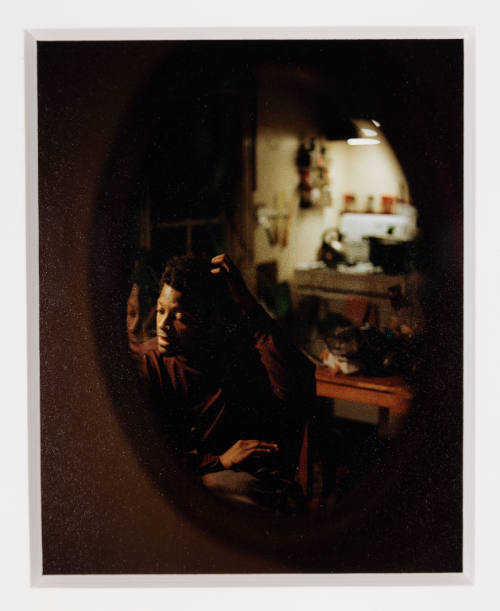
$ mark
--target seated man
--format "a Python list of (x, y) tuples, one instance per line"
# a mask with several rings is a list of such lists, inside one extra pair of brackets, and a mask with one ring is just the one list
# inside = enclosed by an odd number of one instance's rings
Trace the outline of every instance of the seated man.
[(300, 487), (294, 482), (307, 411), (314, 400), (314, 369), (306, 358), (283, 338), (273, 322), (255, 302), (238, 271), (226, 255), (219, 255), (210, 261), (186, 256), (170, 258), (163, 273), (157, 311), (157, 347), (142, 356), (142, 369), (149, 383), (153, 404), (161, 415), (169, 440), (177, 454), (201, 477), (206, 486), (234, 499), (285, 512), (298, 511), (302, 501)]

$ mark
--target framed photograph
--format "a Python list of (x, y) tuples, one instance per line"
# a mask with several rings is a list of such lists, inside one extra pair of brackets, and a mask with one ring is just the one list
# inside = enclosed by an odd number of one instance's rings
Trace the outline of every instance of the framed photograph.
[(464, 340), (470, 343), (470, 330), (464, 317), (464, 222), (471, 218), (470, 167), (471, 32), (466, 29), (407, 30), (385, 29), (282, 31), (35, 31), (26, 33), (28, 219), (30, 462), (32, 582), (36, 585), (169, 585), (260, 584), (467, 583), (472, 571), (472, 373), (464, 365)]

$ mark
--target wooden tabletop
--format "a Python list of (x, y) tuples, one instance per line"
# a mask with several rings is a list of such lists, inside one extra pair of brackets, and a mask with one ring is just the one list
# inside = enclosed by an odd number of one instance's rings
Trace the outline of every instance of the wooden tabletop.
[(347, 375), (340, 373), (335, 373), (333, 369), (329, 367), (319, 366), (316, 369), (316, 379), (327, 382), (354, 387), (377, 390), (381, 392), (388, 392), (399, 393), (411, 398), (412, 394), (408, 385), (402, 376), (366, 377), (354, 375)]
[(317, 394), (326, 397), (344, 399), (388, 408), (395, 412), (404, 412), (408, 409), (413, 393), (402, 376), (369, 377), (343, 374), (339, 373), (335, 374), (334, 370), (328, 367), (318, 366), (316, 372)]

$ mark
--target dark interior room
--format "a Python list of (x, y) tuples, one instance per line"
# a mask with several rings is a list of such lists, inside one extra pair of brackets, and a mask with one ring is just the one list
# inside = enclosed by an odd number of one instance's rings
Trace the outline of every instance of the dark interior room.
[[(463, 155), (463, 41), (458, 39), (240, 40), (49, 41), (37, 43), (42, 550), (44, 574), (341, 573), (453, 573), (462, 571)], [(304, 406), (293, 481), (304, 495), (300, 513), (283, 515), (221, 500), (188, 471), (171, 448), (141, 391), (140, 376), (130, 351), (157, 344), (159, 289), (166, 261), (173, 256), (215, 257), (227, 254), (263, 315), (293, 346), (312, 372), (314, 398)]]

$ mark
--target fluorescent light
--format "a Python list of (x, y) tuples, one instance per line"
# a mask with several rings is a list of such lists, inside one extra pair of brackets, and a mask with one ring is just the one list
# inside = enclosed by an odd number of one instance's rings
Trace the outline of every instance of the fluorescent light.
[(379, 144), (380, 140), (373, 138), (349, 138), (347, 141), (348, 144), (353, 146), (358, 145), (370, 145)]
[(380, 127), (381, 124), (376, 120), (372, 120), (372, 122), (376, 127)]
[(363, 136), (372, 137), (377, 136), (377, 131), (373, 129), (367, 128), (363, 128), (362, 126), (361, 131), (363, 135)]

